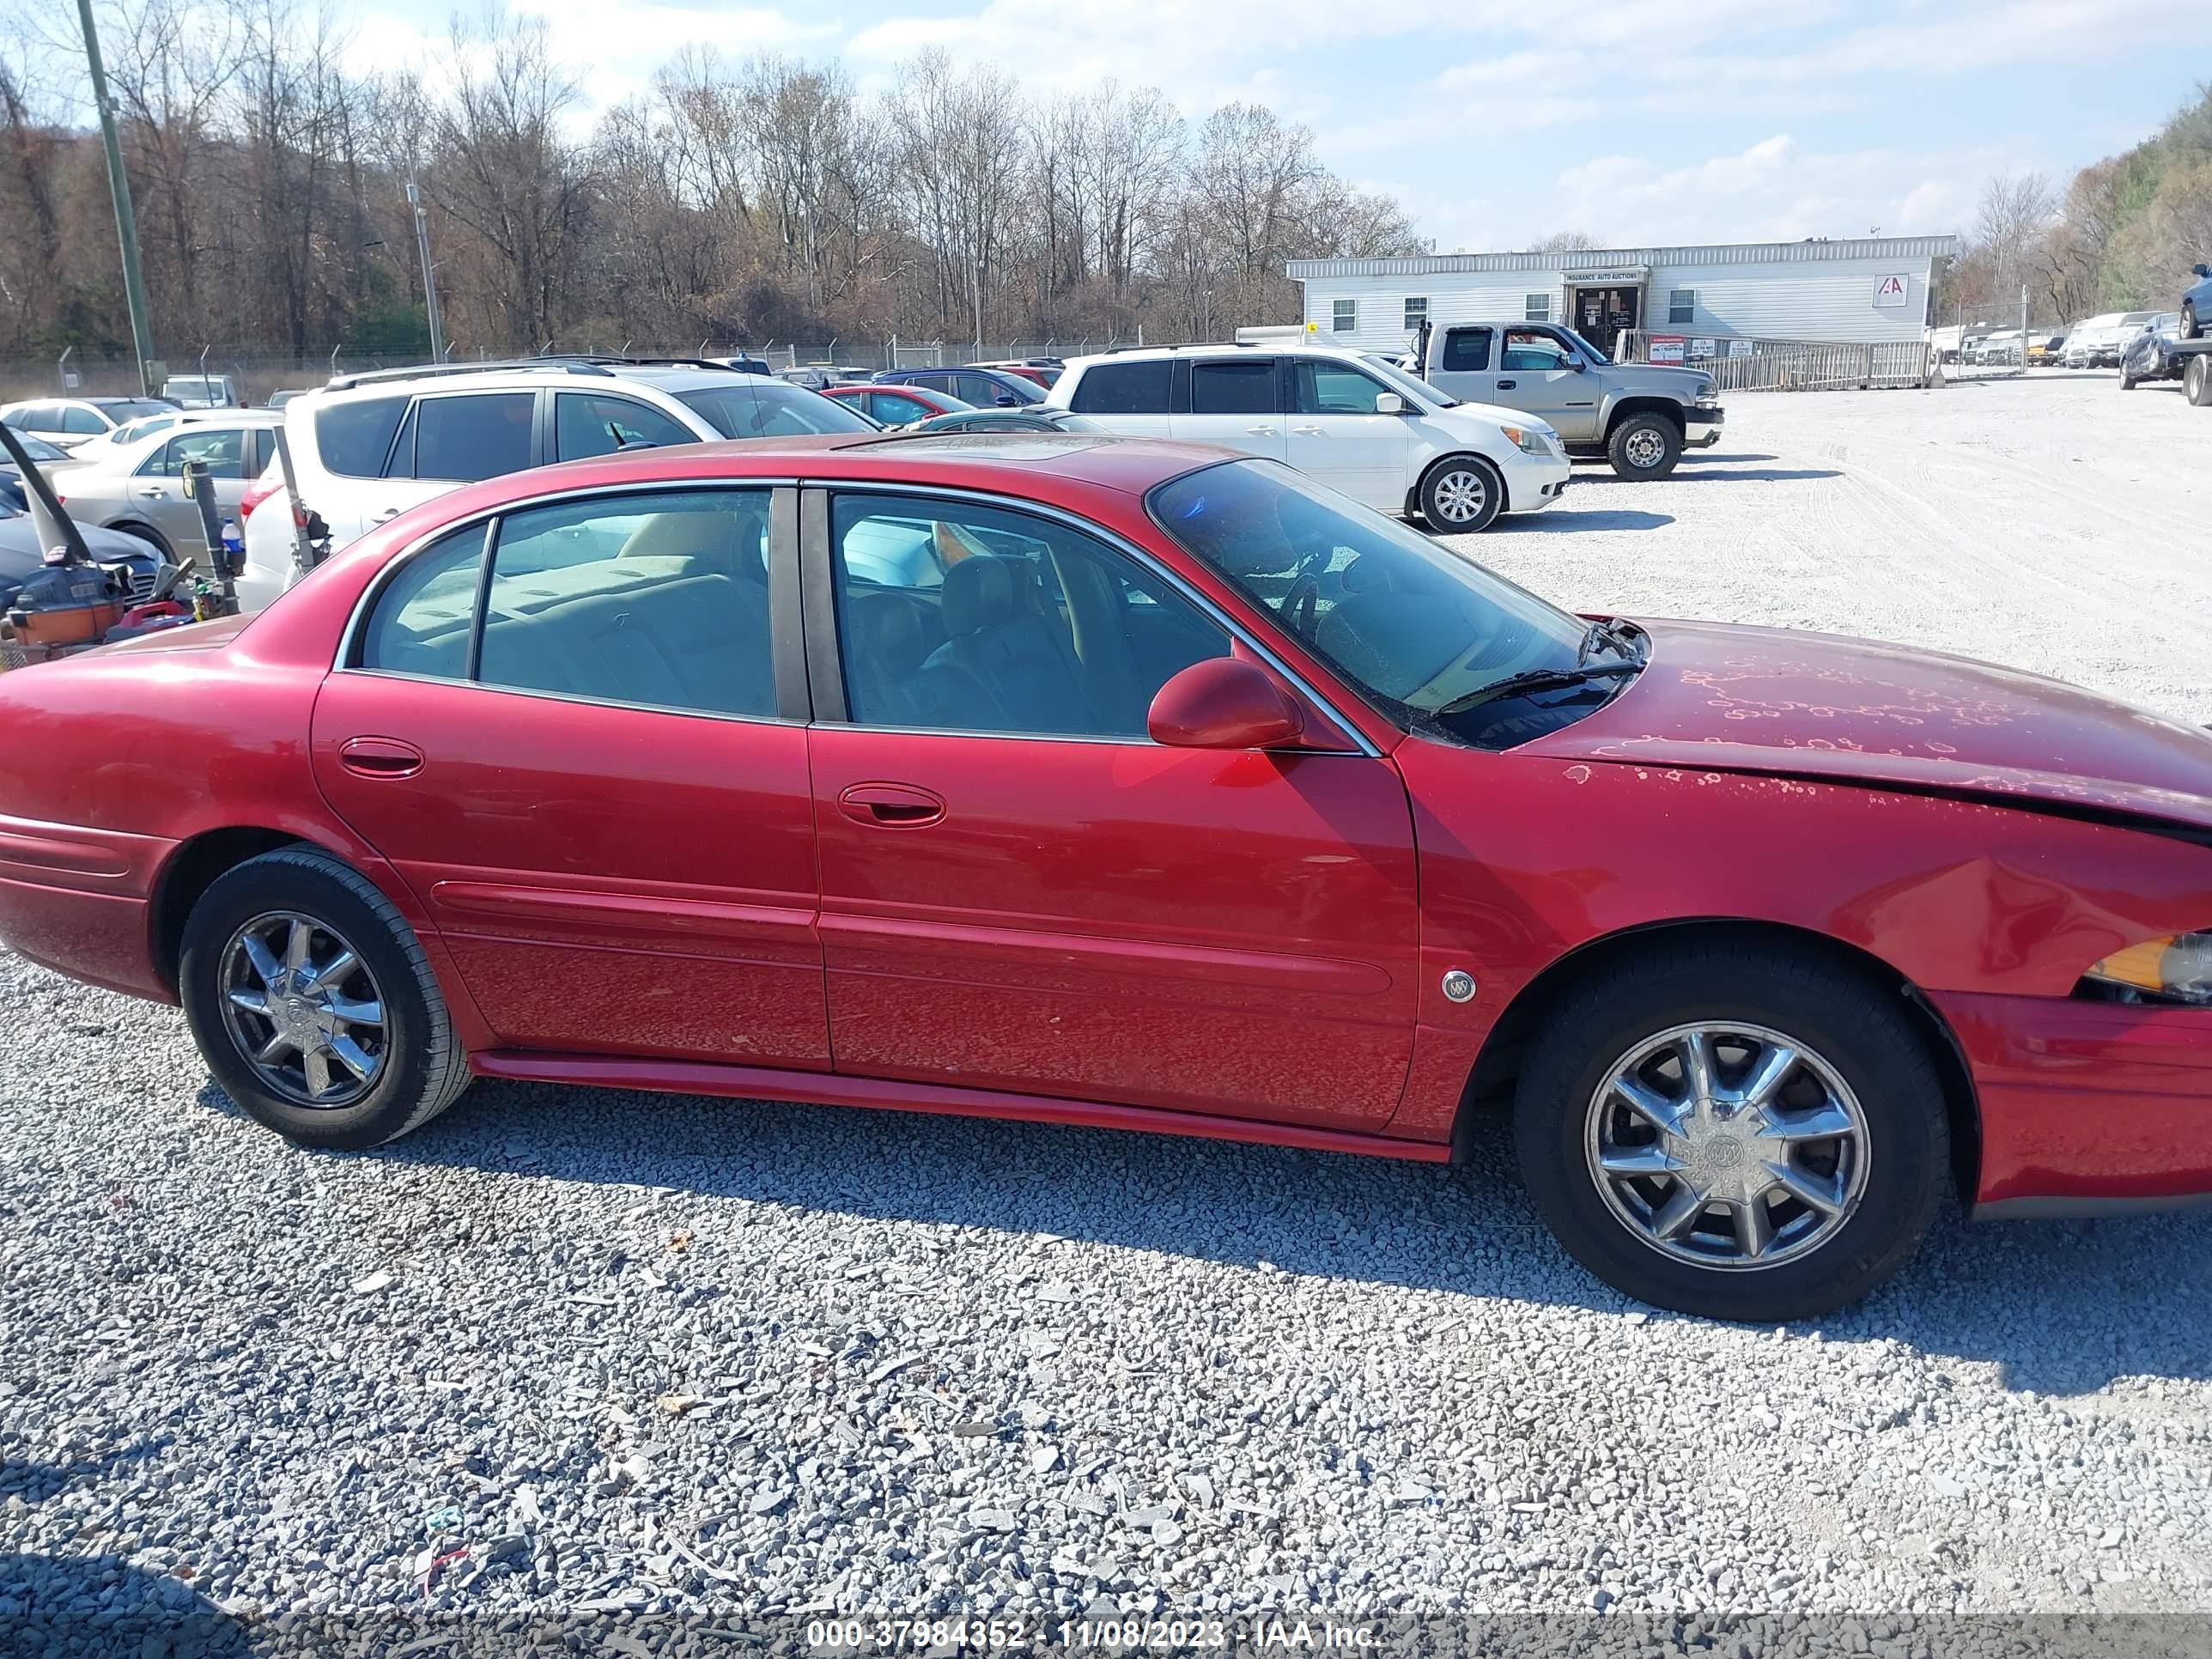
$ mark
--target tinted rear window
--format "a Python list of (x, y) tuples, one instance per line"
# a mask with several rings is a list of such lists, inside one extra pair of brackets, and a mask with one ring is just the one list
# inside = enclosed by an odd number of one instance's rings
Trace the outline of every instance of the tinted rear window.
[(395, 432), (408, 407), (409, 398), (401, 397), (341, 402), (319, 410), (314, 416), (316, 444), (324, 468), (335, 475), (354, 477), (380, 477)]
[(1170, 413), (1174, 362), (1164, 360), (1099, 364), (1088, 368), (1078, 380), (1070, 405), (1077, 412), (1104, 414), (1160, 415)]
[(872, 422), (839, 401), (804, 387), (776, 383), (747, 382), (678, 394), (679, 400), (707, 420), (722, 435), (733, 439), (876, 431)]
[(532, 429), (537, 393), (527, 391), (423, 398), (417, 407), (415, 473), (417, 478), (448, 482), (474, 482), (527, 469), (532, 465)]
[(1255, 361), (1229, 361), (1193, 363), (1190, 396), (1192, 414), (1270, 414), (1278, 412), (1276, 364), (1271, 358)]

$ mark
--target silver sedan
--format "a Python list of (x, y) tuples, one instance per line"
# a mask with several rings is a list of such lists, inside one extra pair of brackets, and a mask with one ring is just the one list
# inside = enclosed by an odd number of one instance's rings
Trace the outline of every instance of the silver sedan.
[(124, 444), (103, 447), (94, 459), (49, 470), (54, 485), (79, 525), (116, 529), (141, 538), (173, 562), (202, 552), (203, 536), (198, 506), (184, 492), (182, 473), (186, 462), (203, 461), (211, 471), (220, 520), (234, 520), (243, 490), (269, 465), (281, 413), (258, 410), (229, 411), (222, 418), (197, 418)]

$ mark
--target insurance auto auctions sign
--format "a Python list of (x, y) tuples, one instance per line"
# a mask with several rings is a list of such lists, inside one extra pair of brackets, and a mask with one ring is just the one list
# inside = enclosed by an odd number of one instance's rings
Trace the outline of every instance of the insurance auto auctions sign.
[(1881, 276), (1876, 281), (1873, 304), (1878, 307), (1903, 307), (1908, 304), (1909, 284), (1907, 276), (1902, 273)]

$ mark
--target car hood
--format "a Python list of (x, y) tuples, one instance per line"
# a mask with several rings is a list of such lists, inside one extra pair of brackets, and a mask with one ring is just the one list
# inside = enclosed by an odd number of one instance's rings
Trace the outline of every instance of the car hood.
[(1440, 410), (1426, 413), (1425, 418), (1449, 428), (1457, 422), (1467, 422), (1472, 428), (1494, 435), (1497, 428), (1509, 424), (1523, 429), (1534, 428), (1556, 430), (1544, 416), (1507, 406), (1477, 402), (1462, 401)]
[(1952, 656), (1813, 632), (1652, 620), (1650, 664), (1622, 694), (1588, 717), (1519, 750), (1565, 760), (1778, 775), (1978, 799), (2080, 817), (2155, 820), (2212, 834), (2212, 734), (2034, 674)]
[[(0, 577), (19, 580), (40, 568), (44, 554), (32, 516), (25, 514), (0, 519)], [(96, 561), (112, 562), (133, 557), (155, 556), (155, 550), (143, 539), (125, 533), (91, 526), (79, 526), (88, 551)]]

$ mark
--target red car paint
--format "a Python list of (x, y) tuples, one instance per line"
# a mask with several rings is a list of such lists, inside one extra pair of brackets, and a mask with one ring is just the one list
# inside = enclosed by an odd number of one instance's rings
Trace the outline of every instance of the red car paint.
[[(1940, 1022), (1974, 1092), (1973, 1196), (1986, 1206), (2165, 1200), (2212, 1191), (2212, 1012), (2078, 1001), (2069, 994), (2090, 963), (2144, 938), (2212, 926), (2212, 738), (2024, 674), (1821, 635), (1656, 622), (1644, 674), (1598, 713), (1516, 750), (1468, 750), (1398, 730), (1149, 522), (1145, 492), (1221, 453), (1157, 441), (929, 443), (838, 439), (653, 450), (545, 469), (459, 489), (366, 535), (255, 619), (193, 628), (0, 678), (0, 937), (68, 974), (173, 1001), (170, 889), (210, 850), (303, 838), (346, 858), (385, 891), (419, 935), (481, 1074), (1105, 1124), (1440, 1160), (1483, 1056), (1583, 952), (1680, 923), (1728, 919), (1837, 942), (1887, 965)], [(1232, 751), (870, 731), (840, 722), (709, 720), (330, 669), (356, 602), (392, 555), (467, 514), (556, 491), (708, 477), (954, 488), (1063, 509), (1136, 544), (1237, 618), (1314, 690), (1297, 749)], [(1438, 988), (1447, 968), (1472, 971), (1478, 994), (1453, 1003)]]
[(864, 413), (872, 413), (871, 400), (911, 406), (899, 410), (901, 417), (919, 420), (959, 410), (970, 406), (919, 386), (867, 384), (826, 387), (822, 394), (842, 402), (852, 404)]

